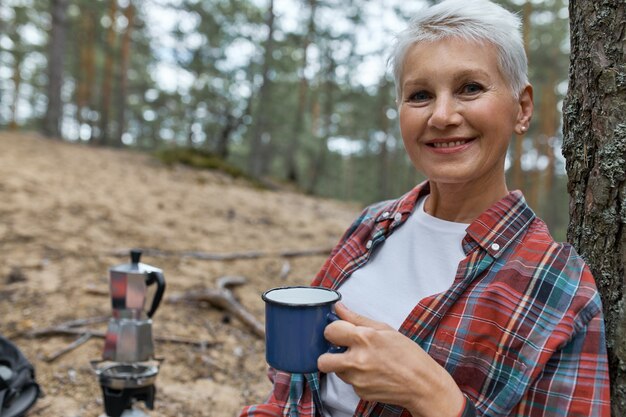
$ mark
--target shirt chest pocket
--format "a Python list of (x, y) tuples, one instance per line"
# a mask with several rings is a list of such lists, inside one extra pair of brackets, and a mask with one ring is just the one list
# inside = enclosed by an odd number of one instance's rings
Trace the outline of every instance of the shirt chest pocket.
[(429, 354), (450, 372), (462, 391), (469, 395), (474, 401), (481, 415), (493, 417), (508, 415), (513, 407), (518, 403), (523, 394), (527, 367), (521, 362), (511, 357), (498, 352), (497, 347), (483, 341), (465, 340), (449, 333), (440, 333), (428, 350)]

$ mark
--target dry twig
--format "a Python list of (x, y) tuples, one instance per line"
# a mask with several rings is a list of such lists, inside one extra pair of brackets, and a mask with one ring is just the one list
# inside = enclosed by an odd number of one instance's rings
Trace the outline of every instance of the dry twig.
[(86, 293), (91, 295), (108, 296), (110, 295), (110, 291), (108, 287), (104, 287), (93, 283), (87, 283), (85, 286), (85, 291)]
[[(75, 349), (83, 344), (93, 337), (100, 338), (105, 338), (106, 334), (105, 332), (82, 327), (86, 325), (100, 323), (108, 320), (110, 317), (100, 316), (67, 321), (60, 324), (43, 328), (30, 330), (20, 335), (29, 338), (42, 337), (46, 337), (62, 335), (78, 335), (78, 338), (63, 348), (45, 357), (43, 361), (51, 362), (57, 359), (61, 356)], [(220, 342), (210, 342), (178, 336), (173, 336), (153, 335), (155, 341), (170, 343), (175, 343), (193, 345), (203, 348), (217, 344)]]
[(44, 357), (43, 360), (46, 362), (52, 362), (60, 357), (65, 354), (75, 349), (80, 346), (86, 342), (92, 337), (92, 333), (85, 333), (69, 344), (63, 348), (51, 354)]
[[(105, 338), (106, 333), (102, 331), (96, 331), (82, 328), (56, 327), (48, 327), (48, 328), (32, 330), (23, 334), (25, 337), (43, 337), (59, 335), (83, 335), (89, 333), (92, 337)], [(219, 342), (210, 342), (178, 336), (172, 336), (154, 335), (154, 340), (162, 342), (196, 345), (202, 347), (204, 347), (217, 344)]]
[(88, 325), (93, 324), (97, 324), (106, 322), (111, 318), (108, 316), (96, 316), (92, 317), (75, 319), (60, 323), (53, 327), (79, 327)]
[(173, 303), (189, 302), (193, 303), (206, 302), (215, 307), (228, 311), (251, 329), (256, 336), (263, 338), (265, 334), (264, 325), (260, 322), (238, 302), (229, 288), (235, 286), (244, 284), (246, 281), (245, 277), (237, 276), (223, 276), (217, 280), (217, 289), (211, 289), (194, 290), (169, 296), (166, 301)]

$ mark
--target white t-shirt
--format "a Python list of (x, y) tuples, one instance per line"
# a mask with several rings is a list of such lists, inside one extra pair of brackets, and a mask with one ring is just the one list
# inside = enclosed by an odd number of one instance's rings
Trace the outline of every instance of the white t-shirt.
[[(399, 329), (404, 320), (421, 299), (447, 290), (452, 284), (460, 261), (465, 257), (462, 247), (462, 240), (465, 235), (468, 224), (451, 222), (439, 219), (424, 212), (424, 203), (427, 197), (423, 197), (418, 202), (414, 211), (402, 226), (390, 235), (386, 240), (374, 253), (368, 263), (356, 271), (352, 275), (338, 290), (342, 295), (342, 303), (357, 313)], [(334, 374), (329, 374), (321, 382), (321, 395), (325, 410), (325, 417), (352, 417), (359, 401), (351, 385), (345, 383)]]

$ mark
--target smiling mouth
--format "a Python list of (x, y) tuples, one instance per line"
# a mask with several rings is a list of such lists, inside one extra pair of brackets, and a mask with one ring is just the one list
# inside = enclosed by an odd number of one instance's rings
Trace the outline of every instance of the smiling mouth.
[(460, 146), (465, 144), (471, 141), (471, 139), (466, 139), (462, 140), (444, 141), (430, 143), (427, 145), (436, 148), (448, 148)]

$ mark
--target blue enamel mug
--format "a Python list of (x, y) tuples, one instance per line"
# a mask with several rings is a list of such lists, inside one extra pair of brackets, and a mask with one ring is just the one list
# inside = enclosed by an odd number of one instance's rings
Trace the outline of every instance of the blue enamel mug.
[(346, 350), (328, 343), (323, 334), (326, 325), (338, 318), (333, 311), (334, 304), (341, 299), (341, 294), (334, 290), (321, 287), (312, 287), (297, 286), (274, 288), (263, 293), (262, 298), (265, 302), (266, 356), (267, 363), (275, 369), (292, 373), (307, 373), (318, 372), (317, 365), (318, 357), (327, 352), (340, 352)]

